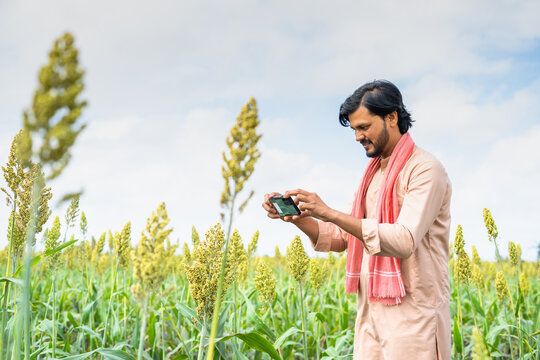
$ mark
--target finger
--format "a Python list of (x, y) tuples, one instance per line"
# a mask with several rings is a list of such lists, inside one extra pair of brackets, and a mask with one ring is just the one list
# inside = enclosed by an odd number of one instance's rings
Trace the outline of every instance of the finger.
[(267, 216), (272, 219), (279, 219), (280, 217), (279, 215), (275, 214), (267, 213)]
[(310, 193), (302, 189), (296, 189), (294, 190), (288, 190), (284, 193), (283, 197), (285, 198), (293, 196), (297, 196), (298, 194), (302, 194), (306, 195)]
[(264, 209), (265, 210), (270, 213), (275, 214), (278, 212), (273, 208), (273, 206), (266, 204), (268, 203), (263, 203), (262, 206)]
[(265, 197), (265, 201), (269, 201), (269, 199), (275, 196), (278, 196), (282, 194), (276, 192), (272, 192), (272, 193), (265, 194), (264, 199)]
[(311, 201), (310, 196), (309, 196), (305, 194), (301, 194), (297, 195), (295, 199), (298, 199), (299, 202), (309, 202)]
[(313, 210), (314, 205), (311, 203), (305, 202), (301, 202), (298, 206), (299, 210), (302, 211), (308, 211)]

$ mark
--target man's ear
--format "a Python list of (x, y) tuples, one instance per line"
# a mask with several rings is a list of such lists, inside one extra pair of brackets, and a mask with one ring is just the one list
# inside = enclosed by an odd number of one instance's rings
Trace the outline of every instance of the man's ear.
[(389, 126), (393, 127), (397, 126), (398, 122), (398, 118), (397, 111), (393, 111), (385, 116), (385, 121), (387, 121)]

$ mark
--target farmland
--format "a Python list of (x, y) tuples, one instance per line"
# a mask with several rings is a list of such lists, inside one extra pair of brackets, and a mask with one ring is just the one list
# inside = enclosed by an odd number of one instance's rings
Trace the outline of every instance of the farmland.
[[(141, 351), (142, 358), (163, 359), (196, 359), (204, 356), (208, 340), (210, 308), (215, 300), (215, 289), (219, 271), (211, 271), (219, 263), (225, 235), (219, 224), (200, 236), (194, 228), (192, 240), (181, 249), (164, 241), (160, 251), (154, 251), (161, 269), (150, 269), (146, 275), (157, 281), (150, 293), (140, 293), (141, 279), (134, 271), (133, 256), (140, 250), (120, 245), (131, 241), (129, 222), (123, 231), (104, 233), (96, 239), (84, 233), (84, 222), (81, 230), (79, 215), (76, 227), (59, 229), (63, 236), (78, 238), (66, 242), (69, 246), (52, 255), (38, 254), (31, 283), (31, 357), (41, 359), (54, 357), (71, 359), (94, 358), (99, 354), (104, 358), (136, 358)], [(291, 243), (288, 257), (277, 250), (273, 257), (256, 256), (258, 233), (242, 238), (237, 231), (231, 236), (230, 257), (237, 260), (228, 264), (226, 278), (227, 287), (219, 321), (215, 358), (297, 358), (324, 359), (349, 358), (351, 354), (356, 304), (355, 296), (346, 295), (343, 289), (345, 258), (337, 253), (325, 258), (297, 260), (299, 239)], [(467, 265), (460, 259), (468, 255), (456, 245), (450, 260), (450, 269), (452, 289), (451, 310), (453, 320), (453, 357), (469, 358), (475, 354), (489, 354), (494, 358), (535, 359), (539, 353), (539, 263), (521, 261), (515, 254), (502, 258), (500, 262), (483, 262), (474, 251)], [(10, 284), (9, 292), (3, 303), (5, 319), (3, 358), (9, 359), (17, 340), (13, 336), (16, 316), (20, 315), (17, 300), (22, 290), (19, 282), (12, 277), (3, 283)], [(148, 219), (160, 223), (156, 217), (159, 212), (163, 231), (167, 211), (163, 205)], [(6, 273), (8, 248), (1, 252), (2, 273)], [(305, 270), (291, 269), (289, 261), (295, 262)]]

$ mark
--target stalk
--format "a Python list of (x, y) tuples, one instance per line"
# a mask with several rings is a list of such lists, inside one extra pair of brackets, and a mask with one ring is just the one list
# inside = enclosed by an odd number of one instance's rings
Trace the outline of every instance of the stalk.
[(232, 203), (230, 209), (229, 221), (226, 240), (223, 256), (222, 260), (221, 269), (217, 292), (216, 301), (212, 321), (210, 337), (208, 354), (207, 355), (207, 360), (213, 360), (214, 346), (221, 304), (221, 298), (223, 290), (224, 275), (227, 259), (230, 236), (233, 220), (233, 212), (235, 200), (237, 194), (233, 195)]
[(56, 275), (55, 277), (56, 270), (53, 270), (53, 274), (52, 278), (53, 286), (52, 284), (53, 290), (53, 312), (52, 316), (53, 328), (52, 330), (53, 334), (52, 333), (53, 341), (52, 355), (54, 359), (56, 356), (56, 304), (56, 279), (55, 281)]
[(206, 325), (207, 323), (206, 316), (204, 316), (203, 325), (201, 333), (201, 337), (199, 346), (199, 350), (197, 359), (200, 360), (202, 360), (204, 357), (203, 348), (203, 344), (206, 333)]
[(117, 259), (117, 264), (113, 268), (113, 284), (110, 295), (108, 307), (104, 326), (104, 332), (102, 340), (102, 347), (106, 347), (106, 342), (108, 326), (108, 322), (111, 310), (113, 296), (115, 292), (116, 282), (118, 262), (118, 261)]
[[(7, 280), (4, 287), (4, 296), (2, 304), (2, 326), (0, 332), (0, 360), (4, 359), (3, 352), (4, 354), (4, 337), (5, 339), (4, 331), (6, 327), (7, 300), (9, 297), (9, 283)], [(8, 252), (8, 261), (6, 271), (6, 277), (10, 277), (10, 269), (12, 253), (15, 216), (17, 196), (15, 192), (13, 201), (13, 205), (10, 234)]]
[(164, 321), (163, 310), (163, 306), (162, 302), (160, 302), (161, 304), (160, 308), (161, 316), (161, 322), (160, 326), (161, 338), (162, 356), (162, 357), (160, 358), (165, 359), (165, 349), (164, 338), (163, 329)]
[(167, 310), (165, 306), (164, 308), (163, 305), (162, 300), (160, 300), (162, 308), (163, 309), (164, 309), (178, 337), (182, 343), (185, 350), (188, 355), (188, 359), (191, 359), (191, 354), (188, 353), (188, 348), (179, 331), (172, 318), (170, 314)]
[(304, 359), (308, 359), (307, 348), (308, 345), (307, 342), (306, 330), (304, 308), (303, 298), (302, 283), (303, 282), (299, 281), (300, 295), (301, 310), (302, 320), (303, 340), (304, 342)]
[(147, 309), (148, 297), (146, 296), (143, 301), (144, 301), (143, 306), (142, 322), (140, 330), (139, 338), (139, 342), (137, 355), (137, 359), (140, 360), (142, 359), (142, 354), (144, 347), (146, 329), (147, 317)]
[[(316, 339), (317, 337), (316, 348), (316, 356), (317, 360), (319, 360), (320, 356), (320, 335), (321, 331), (320, 327), (321, 327), (320, 321), (317, 321), (317, 332)], [(318, 311), (320, 314), (321, 310), (322, 298), (322, 294), (320, 292), (318, 293), (319, 297), (319, 304)]]
[[(457, 283), (457, 295), (458, 293), (457, 300), (457, 313), (458, 327), (461, 332), (462, 326), (462, 316), (461, 312), (460, 295), (460, 286), (459, 277), (458, 279), (454, 279), (454, 283)], [(462, 352), (464, 348), (463, 335), (462, 333), (461, 340), (461, 350)], [(460, 357), (462, 360), (463, 356), (463, 354), (461, 351), (460, 353)]]
[[(237, 303), (237, 282), (235, 278), (233, 286), (233, 333), (237, 333), (238, 332), (238, 328)], [(234, 344), (236, 348), (238, 345), (236, 337), (233, 338)]]
[[(517, 309), (518, 313), (518, 336), (519, 352), (520, 358), (523, 353), (522, 340), (521, 317), (521, 306), (520, 304), (520, 308)], [(520, 268), (519, 270), (519, 265), (520, 264), (516, 265), (516, 283), (517, 289), (518, 305), (519, 303), (519, 298), (521, 295), (521, 290), (519, 282), (519, 274)]]
[[(279, 331), (276, 324), (273, 310), (271, 300), (270, 302), (269, 300), (268, 305), (270, 309), (270, 313), (273, 326), (277, 334)], [(281, 357), (283, 357), (283, 352), (281, 348), (282, 347), (278, 348), (278, 351)]]
[[(21, 327), (23, 328), (24, 344), (24, 360), (30, 360), (31, 334), (31, 330), (30, 326), (31, 322), (30, 294), (31, 280), (31, 269), (33, 254), (33, 241), (35, 237), (35, 232), (37, 224), (37, 216), (38, 204), (41, 190), (43, 187), (41, 183), (43, 180), (38, 173), (32, 187), (32, 197), (30, 213), (30, 219), (28, 226), (26, 237), (26, 244), (27, 248), (25, 254), (25, 261), (22, 306), (23, 316), (22, 321), (19, 317), (16, 329), (16, 333), (19, 333), (19, 338), (21, 334), (19, 332)], [(18, 351), (17, 349), (14, 354)]]
[[(51, 283), (51, 287), (50, 291), (47, 296), (47, 305), (45, 309), (44, 319), (46, 319), (48, 314), (48, 309), (50, 305), (50, 303), (53, 291), (53, 286)], [(40, 339), (38, 347), (41, 347), (43, 340), (43, 336), (41, 336)]]
[[(123, 297), (123, 309), (124, 321), (123, 338), (126, 339), (127, 337), (127, 308), (126, 299), (127, 298)], [(126, 288), (127, 281), (126, 278), (126, 272), (125, 270), (123, 274), (124, 280), (124, 288)]]
[(475, 328), (478, 328), (476, 318), (475, 309), (474, 311), (474, 306), (472, 306), (472, 296), (469, 289), (470, 286), (468, 278), (467, 281), (467, 285), (466, 289), (468, 297), (471, 303), (471, 311), (472, 311)]

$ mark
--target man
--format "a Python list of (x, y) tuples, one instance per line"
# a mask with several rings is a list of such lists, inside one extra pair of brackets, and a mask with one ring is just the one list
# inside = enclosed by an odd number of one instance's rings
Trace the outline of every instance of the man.
[[(284, 197), (294, 197), (302, 214), (295, 216), (288, 216), (281, 219), (293, 223), (309, 237), (315, 250), (324, 252), (348, 250), (347, 256), (346, 291), (358, 293), (358, 310), (355, 326), (354, 359), (413, 359), (417, 360), (450, 359), (451, 347), (449, 301), (450, 293), (448, 270), (451, 184), (441, 163), (433, 156), (415, 145), (408, 132), (413, 122), (402, 101), (401, 93), (395, 85), (387, 81), (374, 81), (359, 88), (341, 105), (339, 118), (342, 125), (352, 127), (356, 140), (363, 146), (370, 161), (354, 199), (352, 212), (348, 214), (333, 209), (326, 205), (317, 194), (301, 189), (286, 191)], [(268, 200), (279, 193), (265, 194), (263, 207), (274, 220), (280, 218)]]

